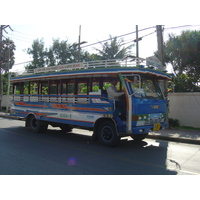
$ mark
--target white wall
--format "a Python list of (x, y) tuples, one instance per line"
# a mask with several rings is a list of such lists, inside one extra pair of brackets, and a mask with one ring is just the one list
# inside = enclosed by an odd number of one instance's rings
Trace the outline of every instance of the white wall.
[(11, 106), (11, 102), (12, 96), (10, 95), (3, 95), (2, 98), (1, 106), (4, 107), (8, 106), (7, 105), (7, 103), (9, 108)]
[(169, 96), (169, 101), (170, 99), (169, 106), (169, 118), (178, 119), (180, 123), (181, 126), (188, 126), (198, 128), (200, 128), (200, 93), (195, 93), (189, 92), (191, 93), (170, 93)]

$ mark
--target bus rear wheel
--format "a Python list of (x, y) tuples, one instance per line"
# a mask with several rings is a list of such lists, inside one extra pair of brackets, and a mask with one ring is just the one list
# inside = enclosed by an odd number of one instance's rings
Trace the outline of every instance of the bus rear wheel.
[(116, 128), (113, 122), (109, 121), (105, 121), (101, 123), (98, 128), (98, 138), (103, 145), (108, 146), (116, 146), (118, 143), (120, 139), (120, 138), (117, 134)]
[(34, 115), (32, 115), (29, 119), (29, 124), (32, 131), (37, 133), (40, 132), (45, 132), (47, 130), (48, 124), (39, 120), (38, 121)]

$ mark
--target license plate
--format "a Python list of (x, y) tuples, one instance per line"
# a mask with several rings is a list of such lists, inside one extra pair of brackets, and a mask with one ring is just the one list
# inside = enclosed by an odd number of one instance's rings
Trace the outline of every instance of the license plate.
[(153, 131), (157, 131), (160, 130), (160, 123), (156, 123), (155, 125), (154, 123), (153, 130)]

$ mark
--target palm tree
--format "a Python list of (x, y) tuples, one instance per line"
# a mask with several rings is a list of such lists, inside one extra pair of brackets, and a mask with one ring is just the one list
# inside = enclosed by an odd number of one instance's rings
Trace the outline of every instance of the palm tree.
[(112, 37), (110, 34), (110, 38), (109, 41), (105, 42), (106, 43), (101, 43), (102, 47), (102, 49), (97, 49), (97, 48), (94, 50), (98, 51), (98, 54), (102, 60), (113, 59), (121, 59), (125, 57), (130, 54), (130, 50), (133, 46), (134, 45), (130, 45), (126, 47), (125, 48), (123, 39), (119, 39), (116, 37)]

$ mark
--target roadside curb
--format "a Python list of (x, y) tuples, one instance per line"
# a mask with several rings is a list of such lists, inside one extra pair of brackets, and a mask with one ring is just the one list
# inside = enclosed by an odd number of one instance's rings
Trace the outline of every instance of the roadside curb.
[(170, 137), (159, 135), (148, 135), (147, 138), (156, 139), (171, 141), (176, 142), (186, 143), (195, 144), (200, 144), (200, 140), (197, 140), (185, 138), (178, 138)]
[(18, 117), (12, 116), (5, 114), (0, 114), (0, 117), (9, 119), (20, 120), (20, 118)]

